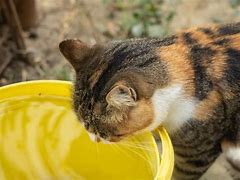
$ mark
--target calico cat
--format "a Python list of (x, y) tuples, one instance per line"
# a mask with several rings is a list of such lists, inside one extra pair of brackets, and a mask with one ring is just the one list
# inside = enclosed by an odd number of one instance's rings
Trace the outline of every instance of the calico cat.
[[(175, 160), (174, 179), (198, 179), (208, 168), (221, 153), (221, 142), (226, 150), (236, 147), (240, 136), (239, 132), (240, 120), (240, 23), (218, 26), (211, 26), (192, 28), (163, 39), (154, 38), (132, 39), (120, 41), (114, 41), (107, 44), (97, 44), (93, 46), (89, 46), (77, 39), (71, 39), (61, 42), (59, 46), (62, 53), (72, 65), (76, 72), (76, 78), (73, 96), (74, 109), (78, 118), (89, 132), (96, 136), (97, 140), (103, 139), (109, 141), (116, 142), (130, 135), (146, 131), (151, 131), (162, 125), (166, 128), (171, 137), (175, 153)], [(229, 156), (228, 160), (237, 166), (239, 165)]]

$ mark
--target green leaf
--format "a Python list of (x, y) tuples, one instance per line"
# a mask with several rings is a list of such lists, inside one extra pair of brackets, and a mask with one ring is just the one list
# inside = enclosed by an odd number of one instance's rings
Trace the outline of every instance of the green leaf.
[(240, 4), (240, 0), (230, 0), (230, 3), (233, 8), (235, 8)]
[(168, 22), (171, 22), (176, 14), (176, 12), (175, 11), (171, 11), (166, 18), (167, 23)]

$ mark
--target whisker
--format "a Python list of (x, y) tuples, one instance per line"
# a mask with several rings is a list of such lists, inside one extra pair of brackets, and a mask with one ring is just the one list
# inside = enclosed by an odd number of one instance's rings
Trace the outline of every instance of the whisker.
[[(136, 143), (125, 142), (124, 144), (123, 142), (123, 145), (128, 146), (131, 148), (134, 148), (139, 149), (144, 151), (148, 150), (147, 151), (151, 152), (155, 152), (155, 148), (151, 147), (148, 146), (148, 145)], [(151, 159), (149, 153), (145, 153), (145, 154), (147, 158), (147, 159)]]
[(152, 167), (153, 165), (149, 159), (147, 159), (141, 154), (128, 147), (126, 147), (128, 150), (134, 153), (147, 162), (152, 169)]
[(149, 148), (151, 147), (137, 145), (124, 143), (121, 145), (126, 146), (139, 149), (145, 150), (153, 152), (154, 150), (154, 148)]
[(124, 154), (128, 157), (132, 159), (133, 159), (133, 157), (126, 153), (123, 149), (124, 148), (119, 147), (119, 145), (115, 144), (112, 145), (118, 150)]
[(96, 150), (97, 156), (97, 160), (99, 156), (99, 152), (98, 143), (95, 143)]
[(125, 141), (124, 143), (124, 141), (120, 143), (121, 145), (121, 143), (126, 144), (128, 144), (140, 146), (148, 146), (152, 144), (153, 143), (148, 143), (140, 142), (142, 143), (136, 142), (137, 143)]
[(147, 148), (152, 146), (148, 146), (152, 144), (152, 143), (147, 142), (146, 143), (144, 142), (140, 142), (142, 143), (136, 142), (137, 143), (127, 141), (123, 141), (118, 144), (126, 144), (140, 147), (146, 147)]
[(152, 145), (152, 143), (136, 142), (123, 141), (118, 144), (128, 144), (140, 146), (144, 146), (148, 147)]

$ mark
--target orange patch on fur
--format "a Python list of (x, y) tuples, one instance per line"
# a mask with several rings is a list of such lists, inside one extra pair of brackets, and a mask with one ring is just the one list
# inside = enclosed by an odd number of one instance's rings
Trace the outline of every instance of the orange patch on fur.
[[(213, 80), (218, 80), (222, 78), (224, 70), (225, 70), (225, 66), (227, 58), (223, 53), (225, 52), (225, 48), (221, 46), (215, 45), (212, 43), (223, 38), (217, 38), (211, 37), (201, 31), (200, 32), (198, 28), (193, 28), (188, 31), (185, 31), (191, 33), (191, 37), (196, 40), (198, 44), (202, 45), (204, 47), (209, 47), (213, 50), (217, 52), (216, 53), (211, 59), (211, 62), (209, 66), (209, 63), (208, 63), (206, 58), (205, 62), (204, 60), (202, 65), (206, 67), (207, 71), (207, 73), (211, 78)], [(216, 31), (217, 28), (207, 28), (209, 29), (213, 32)]]
[(206, 120), (211, 119), (212, 116), (215, 109), (219, 104), (221, 101), (221, 95), (216, 91), (211, 91), (208, 95), (208, 97), (204, 100), (200, 102), (199, 103), (196, 108), (196, 110), (193, 116), (193, 118), (196, 118), (198, 120)]
[(212, 41), (211, 37), (210, 37), (204, 33), (200, 31), (196, 30), (194, 31), (186, 31), (190, 33), (191, 33), (193, 39), (194, 39), (200, 44), (206, 45), (212, 42)]
[(98, 81), (100, 76), (102, 73), (104, 69), (100, 69), (98, 70), (94, 73), (92, 75), (89, 79), (90, 84), (90, 88), (94, 88), (93, 87), (97, 82)]
[(128, 131), (138, 131), (143, 129), (149, 126), (152, 122), (154, 117), (153, 106), (150, 100), (142, 99), (144, 100), (140, 100), (137, 102), (137, 106), (133, 107), (129, 112), (128, 117)]
[(219, 52), (215, 55), (214, 56), (213, 58), (212, 56), (212, 61), (210, 65), (209, 66), (208, 68), (207, 66), (207, 72), (209, 76), (210, 76), (213, 81), (217, 81), (221, 79), (223, 77), (226, 66), (226, 62), (227, 58), (226, 55), (223, 54), (224, 51), (223, 48), (220, 50), (218, 49)]
[(238, 34), (236, 35), (234, 35), (230, 36), (231, 44), (230, 42), (230, 47), (236, 49), (236, 50), (240, 50), (240, 35)]
[(195, 91), (194, 84), (194, 70), (192, 69), (192, 65), (189, 62), (188, 56), (189, 50), (186, 46), (181, 43), (177, 43), (172, 45), (159, 48), (158, 53), (161, 59), (161, 61), (165, 61), (166, 62), (169, 75), (171, 83), (176, 84), (178, 83), (183, 85), (184, 90), (185, 88), (186, 96), (193, 96)]

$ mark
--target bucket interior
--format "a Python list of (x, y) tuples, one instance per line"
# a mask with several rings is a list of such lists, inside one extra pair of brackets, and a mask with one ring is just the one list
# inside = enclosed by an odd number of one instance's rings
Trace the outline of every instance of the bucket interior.
[[(71, 101), (69, 95), (63, 96), (56, 94), (44, 92), (44, 88), (35, 89), (31, 91), (31, 94), (23, 94), (29, 90), (21, 91), (21, 87), (19, 87), (15, 96), (11, 96), (11, 87), (0, 92), (7, 94), (6, 98), (0, 97), (0, 179), (120, 179), (153, 179), (158, 175), (159, 161), (159, 157), (155, 141), (151, 133), (146, 133), (129, 138), (119, 143), (107, 144), (99, 143), (95, 143), (90, 140), (88, 134), (82, 126), (77, 120), (71, 109)], [(61, 89), (55, 89), (55, 91), (61, 91)]]

